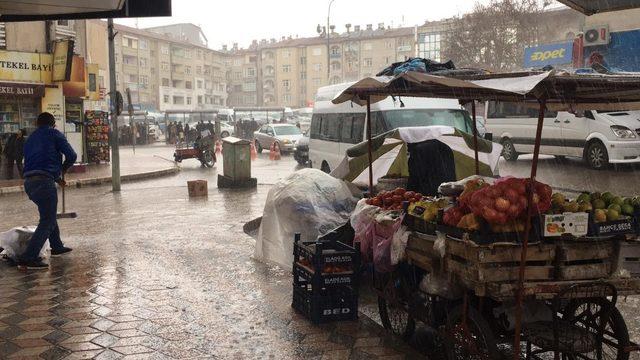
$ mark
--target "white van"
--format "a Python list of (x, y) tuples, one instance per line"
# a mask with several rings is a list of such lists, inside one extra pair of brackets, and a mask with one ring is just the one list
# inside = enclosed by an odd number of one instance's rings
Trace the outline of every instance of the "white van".
[(226, 122), (232, 124), (235, 122), (234, 110), (232, 109), (219, 109), (218, 111), (217, 118), (218, 120)]
[[(640, 162), (640, 111), (600, 111), (590, 110), (576, 116), (573, 113), (546, 111), (543, 125), (540, 153), (560, 157), (582, 157), (592, 169), (605, 169), (609, 163), (633, 163)], [(537, 109), (529, 108), (517, 103), (489, 101), (486, 107), (486, 132), (492, 134), (494, 140), (503, 144), (503, 157), (509, 161), (515, 161), (520, 154), (533, 152), (538, 113)]]
[[(355, 144), (366, 140), (366, 106), (360, 106), (351, 102), (336, 104), (331, 103), (335, 96), (353, 84), (353, 82), (323, 87), (318, 90), (314, 106), (310, 130), (309, 151), (309, 158), (311, 167), (320, 169), (325, 172), (329, 172), (337, 167), (343, 159), (347, 150)], [(440, 125), (452, 126), (468, 133), (472, 133), (472, 121), (468, 112), (459, 104), (458, 100), (408, 97), (395, 98), (389, 97), (384, 100), (371, 105), (372, 129), (372, 137), (400, 127)]]

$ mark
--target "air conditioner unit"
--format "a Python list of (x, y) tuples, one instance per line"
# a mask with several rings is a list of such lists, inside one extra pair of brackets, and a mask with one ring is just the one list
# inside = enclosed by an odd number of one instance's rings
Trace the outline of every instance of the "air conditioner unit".
[(594, 26), (584, 29), (584, 46), (588, 46), (605, 45), (609, 43), (610, 39), (609, 30), (608, 25), (603, 25), (599, 26)]

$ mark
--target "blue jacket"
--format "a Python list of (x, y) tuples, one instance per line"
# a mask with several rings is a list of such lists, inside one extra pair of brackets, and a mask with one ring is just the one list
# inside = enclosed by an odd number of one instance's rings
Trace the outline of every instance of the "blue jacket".
[[(67, 170), (75, 163), (77, 156), (65, 137), (61, 132), (51, 127), (45, 126), (40, 126), (28, 138), (24, 147), (25, 162), (24, 167), (24, 177), (39, 175), (49, 176), (56, 180), (60, 178), (63, 171)], [(64, 155), (64, 164), (61, 156)]]

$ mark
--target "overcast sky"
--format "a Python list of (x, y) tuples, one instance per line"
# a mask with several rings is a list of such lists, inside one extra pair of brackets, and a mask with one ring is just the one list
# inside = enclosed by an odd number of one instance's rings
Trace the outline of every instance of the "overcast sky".
[[(188, 22), (200, 25), (208, 39), (210, 48), (219, 49), (223, 43), (230, 45), (236, 41), (244, 48), (254, 39), (258, 40), (288, 36), (315, 36), (317, 23), (326, 24), (327, 10), (329, 0), (173, 0), (172, 18), (140, 18), (137, 25), (141, 28), (172, 23)], [(411, 26), (422, 24), (427, 20), (437, 20), (470, 11), (473, 7), (474, 0), (404, 0), (400, 1), (378, 0), (335, 0), (331, 9), (331, 22), (340, 32), (344, 31), (346, 23), (360, 25), (384, 23), (396, 27), (400, 25)], [(116, 22), (136, 27), (136, 19), (116, 20)]]

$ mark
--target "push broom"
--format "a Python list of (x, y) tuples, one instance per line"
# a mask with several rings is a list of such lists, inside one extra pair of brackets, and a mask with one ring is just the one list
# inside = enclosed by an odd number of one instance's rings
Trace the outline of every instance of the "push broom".
[[(62, 213), (55, 214), (57, 219), (76, 218), (78, 213), (74, 212), (66, 212), (65, 199), (66, 201), (65, 193), (66, 183), (65, 186), (61, 186), (62, 192)], [(62, 177), (63, 183), (64, 181), (64, 174)]]

